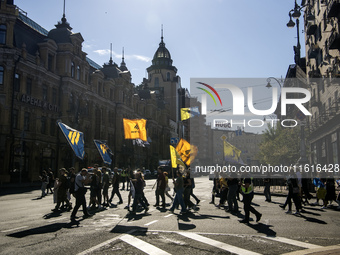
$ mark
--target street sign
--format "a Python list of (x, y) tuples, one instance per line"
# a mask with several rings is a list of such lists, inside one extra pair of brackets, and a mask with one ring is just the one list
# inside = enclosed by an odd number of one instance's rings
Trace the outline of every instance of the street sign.
[(177, 137), (172, 137), (174, 138), (170, 138), (170, 144), (173, 145), (177, 145), (180, 139)]

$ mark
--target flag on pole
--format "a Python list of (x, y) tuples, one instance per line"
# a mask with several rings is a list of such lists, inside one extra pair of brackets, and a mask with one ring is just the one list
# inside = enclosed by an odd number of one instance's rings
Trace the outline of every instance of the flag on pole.
[(132, 120), (123, 118), (124, 131), (125, 135), (125, 139), (140, 139), (144, 141), (147, 141), (146, 126), (146, 120), (144, 119), (134, 119)]
[(113, 155), (112, 151), (110, 149), (105, 142), (98, 140), (94, 140), (94, 142), (102, 158), (104, 163), (109, 164), (113, 163), (112, 162), (111, 155)]
[(176, 150), (180, 156), (182, 160), (185, 164), (189, 166), (192, 161), (193, 161), (197, 154), (198, 150), (196, 146), (192, 145), (188, 142), (182, 138), (179, 142), (176, 147)]
[(176, 150), (172, 145), (170, 145), (170, 149), (171, 161), (172, 168), (177, 168), (177, 166), (178, 164), (183, 166), (186, 167), (177, 151)]
[(84, 138), (83, 133), (72, 128), (66, 125), (61, 122), (59, 122), (58, 125), (63, 133), (65, 137), (75, 154), (78, 158), (83, 159), (85, 154), (84, 147)]
[(229, 163), (240, 163), (242, 164), (243, 162), (240, 156), (241, 154), (241, 150), (240, 150), (226, 141), (226, 140), (223, 141), (224, 145), (224, 153), (225, 161)]
[(192, 107), (188, 108), (181, 108), (181, 121), (186, 120), (192, 117), (197, 116), (200, 114), (198, 107)]

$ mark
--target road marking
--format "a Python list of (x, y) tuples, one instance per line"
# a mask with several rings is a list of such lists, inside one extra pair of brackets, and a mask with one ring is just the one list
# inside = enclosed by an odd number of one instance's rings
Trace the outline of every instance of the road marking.
[(15, 228), (7, 230), (1, 231), (3, 233), (9, 232), (21, 229), (29, 227), (27, 226), (23, 226), (21, 227)]
[(143, 225), (148, 226), (157, 222), (159, 221), (157, 220), (153, 220), (155, 221), (152, 221)]
[(163, 217), (165, 217), (166, 218), (174, 215), (175, 214), (170, 214)]
[[(107, 245), (119, 239), (123, 235), (118, 235), (120, 236), (115, 237), (104, 242), (97, 245), (82, 252), (77, 254), (78, 255), (84, 255), (89, 254), (96, 250), (101, 248), (102, 247)], [(137, 230), (131, 230), (126, 233), (131, 234)]]
[(153, 255), (170, 255), (170, 253), (168, 253), (162, 250), (157, 247), (150, 244), (144, 241), (133, 236), (127, 234), (123, 234), (119, 239), (123, 241), (148, 254)]
[(208, 238), (202, 236), (195, 233), (189, 232), (178, 232), (178, 234), (180, 234), (188, 238), (207, 244), (236, 254), (249, 255), (261, 255), (258, 253), (254, 252), (240, 248), (224, 243)]
[(318, 248), (322, 248), (322, 246), (312, 244), (299, 241), (282, 237), (270, 236), (262, 236), (262, 238), (265, 238), (271, 240), (277, 241), (283, 243), (285, 243), (296, 246), (309, 249)]

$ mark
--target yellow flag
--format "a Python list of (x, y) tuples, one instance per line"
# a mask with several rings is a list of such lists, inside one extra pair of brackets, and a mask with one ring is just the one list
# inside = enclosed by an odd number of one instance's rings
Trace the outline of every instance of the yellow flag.
[(190, 158), (190, 154), (191, 148), (190, 143), (183, 139), (181, 139), (177, 145), (176, 148), (176, 150), (180, 156), (182, 160), (186, 165), (190, 165), (191, 160)]
[(177, 168), (177, 163), (176, 152), (175, 148), (171, 145), (170, 144), (170, 148), (171, 162), (172, 168)]
[(240, 154), (241, 156), (241, 150), (240, 150), (226, 141), (225, 139), (224, 142), (224, 153), (225, 161), (229, 163), (240, 163), (241, 161)]
[(191, 116), (190, 112), (190, 108), (181, 108), (181, 121), (189, 119)]
[(134, 119), (132, 120), (123, 118), (124, 131), (125, 135), (125, 139), (140, 139), (144, 141), (147, 141), (146, 126), (146, 120), (144, 119)]

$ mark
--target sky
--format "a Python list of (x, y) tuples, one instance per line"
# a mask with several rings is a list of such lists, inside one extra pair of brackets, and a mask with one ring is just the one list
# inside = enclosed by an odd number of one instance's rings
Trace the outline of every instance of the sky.
[[(294, 57), (293, 46), (297, 44), (297, 28), (289, 29), (286, 25), (289, 20), (289, 12), (294, 6), (294, 0), (123, 0), (66, 0), (65, 10), (66, 18), (75, 33), (80, 33), (84, 39), (83, 50), (88, 57), (100, 65), (108, 62), (110, 58), (110, 43), (112, 48), (113, 61), (120, 65), (123, 46), (125, 54), (125, 62), (132, 75), (132, 81), (135, 85), (139, 85), (147, 75), (146, 69), (151, 65), (151, 60), (159, 45), (161, 37), (161, 26), (163, 25), (164, 42), (172, 57), (173, 65), (177, 67), (182, 87), (190, 89), (190, 78), (248, 78), (285, 77), (289, 65), (294, 63)], [(27, 16), (47, 30), (51, 30), (62, 18), (64, 0), (14, 0), (14, 4), (27, 13)], [(304, 34), (300, 31), (302, 49), (301, 56), (305, 56), (304, 41)]]

